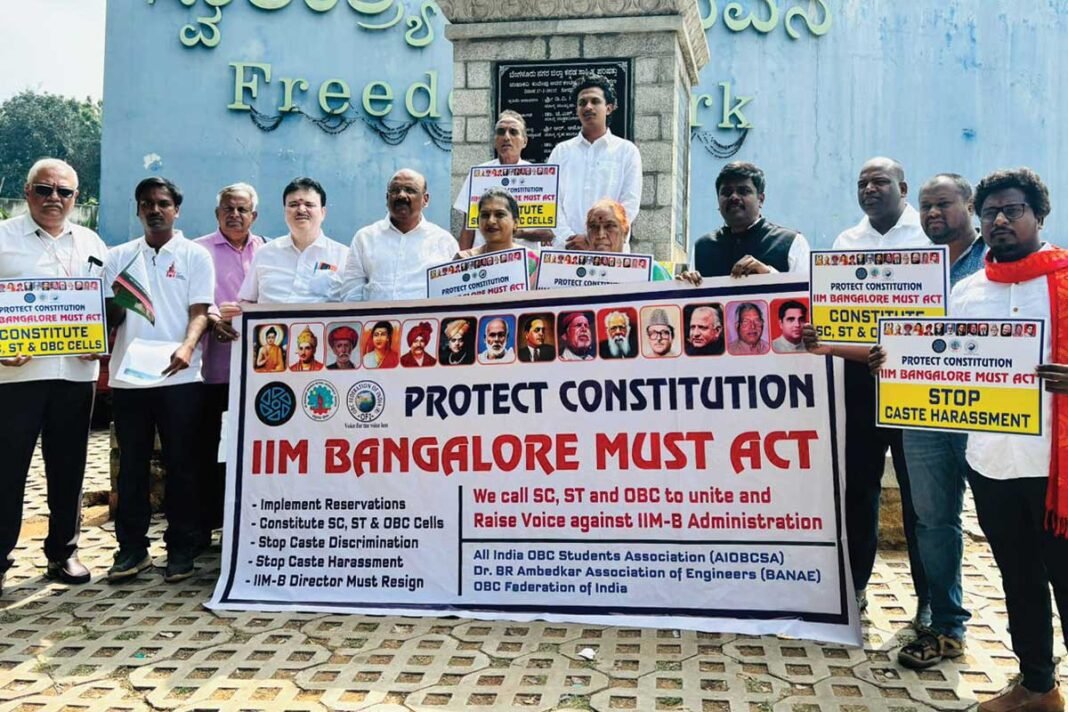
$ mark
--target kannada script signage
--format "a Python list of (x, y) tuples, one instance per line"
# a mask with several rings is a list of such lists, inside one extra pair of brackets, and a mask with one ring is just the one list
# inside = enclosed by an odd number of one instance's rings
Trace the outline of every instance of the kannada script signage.
[(524, 158), (536, 163), (546, 162), (554, 145), (579, 134), (580, 126), (575, 105), (570, 96), (571, 87), (580, 75), (592, 72), (600, 74), (613, 83), (617, 101), (616, 110), (608, 117), (608, 125), (613, 134), (633, 141), (633, 120), (631, 106), (631, 84), (630, 59), (598, 59), (592, 60), (502, 62), (498, 64), (494, 116), (507, 109), (518, 112), (526, 120), (529, 143), (524, 151)]

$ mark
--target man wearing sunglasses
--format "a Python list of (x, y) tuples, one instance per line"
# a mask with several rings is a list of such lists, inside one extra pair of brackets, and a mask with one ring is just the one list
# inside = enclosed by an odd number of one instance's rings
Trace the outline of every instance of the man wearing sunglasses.
[[(511, 110), (505, 110), (500, 113), (494, 132), (494, 148), (497, 158), (479, 164), (477, 166), (526, 165), (530, 162), (520, 157), (528, 142), (526, 121), (521, 114)], [(464, 216), (462, 226), (458, 240), (461, 251), (484, 244), (484, 239), (477, 231), (467, 227), (470, 193), (470, 173), (463, 183), (452, 208)], [(536, 251), (541, 249), (543, 244), (551, 242), (554, 236), (551, 229), (526, 229), (516, 232), (515, 239), (517, 245), (525, 246)]]
[[(77, 558), (82, 489), (91, 411), (99, 368), (96, 357), (60, 356), (42, 357), (19, 353), (0, 356), (0, 401), (10, 406), (0, 410), (0, 487), (6, 494), (0, 498), (0, 593), (5, 573), (14, 564), (11, 554), (17, 542), (21, 523), (25, 484), (36, 441), (40, 435), (49, 501), (49, 531), (43, 547), (48, 561), (46, 576), (72, 585), (89, 582), (91, 573)], [(0, 223), (0, 279), (58, 277), (99, 277), (107, 249), (97, 233), (68, 221), (78, 194), (78, 176), (71, 166), (60, 160), (48, 158), (37, 161), (28, 173), (24, 193), (30, 212)]]

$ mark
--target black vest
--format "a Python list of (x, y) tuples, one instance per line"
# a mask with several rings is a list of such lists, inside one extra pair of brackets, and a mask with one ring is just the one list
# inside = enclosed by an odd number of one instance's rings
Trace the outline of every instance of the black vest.
[(762, 217), (742, 235), (733, 235), (727, 226), (720, 228), (716, 233), (703, 236), (696, 241), (694, 256), (694, 268), (704, 277), (728, 276), (736, 262), (747, 254), (781, 272), (789, 271), (788, 255), (794, 240), (799, 232), (773, 224)]

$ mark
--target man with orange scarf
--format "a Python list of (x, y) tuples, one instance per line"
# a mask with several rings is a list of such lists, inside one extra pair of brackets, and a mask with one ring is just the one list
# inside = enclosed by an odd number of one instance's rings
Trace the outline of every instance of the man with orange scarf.
[(1013, 650), (1020, 659), (1021, 681), (1003, 694), (978, 706), (981, 712), (1063, 712), (1065, 705), (1057, 680), (1053, 649), (1053, 622), (1050, 598), (1051, 585), (1061, 613), (1062, 635), (1068, 641), (1068, 483), (1068, 251), (1040, 241), (1039, 233), (1050, 210), (1049, 192), (1037, 174), (1026, 168), (993, 172), (978, 183), (974, 200), (983, 238), (989, 248), (984, 269), (956, 284), (950, 299), (950, 314), (955, 317), (1044, 319), (1051, 327), (1038, 374), (1044, 383), (1042, 437), (987, 433), (969, 433), (965, 457), (975, 472), (970, 479), (980, 525), (988, 539), (1003, 580)]

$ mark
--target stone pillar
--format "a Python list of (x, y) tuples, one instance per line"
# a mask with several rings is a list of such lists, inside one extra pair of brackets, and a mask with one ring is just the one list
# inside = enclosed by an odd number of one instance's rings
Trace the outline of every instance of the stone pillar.
[(454, 49), (452, 186), (451, 195), (455, 195), (471, 166), (491, 158), (490, 148), (494, 123), (491, 113), (497, 62), (521, 60), (632, 59), (634, 137), (643, 161), (643, 187), (640, 213), (632, 231), (632, 251), (653, 253), (658, 260), (687, 261), (690, 154), (689, 108), (692, 87), (697, 84), (699, 70), (710, 58), (696, 0), (546, 0), (496, 3), (485, 0), (437, 0), (450, 23), (445, 32)]

